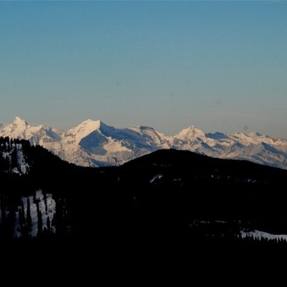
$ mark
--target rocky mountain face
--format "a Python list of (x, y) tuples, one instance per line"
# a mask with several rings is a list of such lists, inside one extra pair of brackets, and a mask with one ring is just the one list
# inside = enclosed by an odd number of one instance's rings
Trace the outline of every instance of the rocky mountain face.
[(38, 144), (57, 155), (64, 160), (82, 166), (89, 166), (93, 167), (102, 166), (118, 165), (141, 156), (160, 149), (171, 149), (186, 150), (214, 157), (226, 159), (242, 159), (266, 165), (287, 169), (287, 140), (283, 139), (275, 138), (257, 133), (247, 132), (240, 132), (230, 135), (219, 132), (211, 133), (206, 133), (196, 127), (191, 127), (184, 129), (174, 136), (168, 136), (150, 127), (141, 126), (134, 128), (116, 128), (108, 125), (100, 121), (88, 120), (81, 123), (77, 126), (68, 130), (63, 131), (42, 125), (34, 126), (17, 116), (13, 122), (5, 125), (0, 125), (0, 137), (6, 137), (29, 140), (33, 144)]

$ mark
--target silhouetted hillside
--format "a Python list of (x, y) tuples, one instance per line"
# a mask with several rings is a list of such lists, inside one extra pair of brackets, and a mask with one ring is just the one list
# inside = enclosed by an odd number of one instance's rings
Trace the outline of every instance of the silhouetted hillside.
[[(279, 169), (267, 167), (244, 161), (221, 160), (183, 151), (169, 150), (161, 150), (132, 161), (122, 166), (107, 168), (85, 168), (66, 163), (41, 147), (31, 145), (25, 141), (11, 140), (7, 139), (0, 139), (0, 178), (1, 182), (0, 199), (0, 236), (2, 240), (28, 239), (79, 240), (85, 242), (110, 242), (132, 240), (156, 240), (160, 238), (175, 238), (191, 244), (200, 244), (204, 242), (232, 242), (238, 244), (268, 244), (269, 241), (252, 239), (253, 234), (287, 234), (286, 189), (287, 172)], [(277, 243), (283, 246), (286, 242), (281, 236)]]

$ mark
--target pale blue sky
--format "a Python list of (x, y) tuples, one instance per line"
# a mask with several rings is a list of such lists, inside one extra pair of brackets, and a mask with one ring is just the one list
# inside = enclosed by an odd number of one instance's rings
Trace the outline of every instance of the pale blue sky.
[(246, 126), (253, 130), (287, 138), (287, 1), (191, 2), (138, 1), (114, 2), (82, 2), (9, 1), (0, 3), (0, 122), (10, 121), (17, 115), (35, 123), (44, 123), (55, 126), (68, 127), (88, 118), (100, 119), (117, 127), (132, 126), (142, 124), (152, 126), (167, 133), (173, 133), (188, 125), (195, 125), (207, 131), (220, 130), (226, 132), (241, 130)]

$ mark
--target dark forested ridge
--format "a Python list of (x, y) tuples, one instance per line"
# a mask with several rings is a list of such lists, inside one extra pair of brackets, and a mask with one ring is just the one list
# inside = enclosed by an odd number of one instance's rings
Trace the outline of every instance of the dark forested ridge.
[(138, 241), (152, 242), (175, 239), (189, 245), (223, 243), (238, 245), (283, 246), (287, 245), (283, 237), (278, 237), (271, 241), (263, 238), (256, 240), (252, 238), (254, 232), (259, 231), (274, 235), (287, 234), (286, 183), (287, 171), (259, 165), (244, 161), (226, 160), (215, 159), (185, 151), (167, 150), (158, 151), (127, 163), (122, 166), (107, 168), (90, 168), (78, 167), (63, 161), (46, 150), (38, 146), (32, 146), (26, 141), (5, 139), (0, 139), (0, 239), (6, 241), (16, 240), (25, 241), (45, 240), (60, 241), (65, 240), (87, 242), (104, 242), (109, 245), (121, 241), (126, 243)]

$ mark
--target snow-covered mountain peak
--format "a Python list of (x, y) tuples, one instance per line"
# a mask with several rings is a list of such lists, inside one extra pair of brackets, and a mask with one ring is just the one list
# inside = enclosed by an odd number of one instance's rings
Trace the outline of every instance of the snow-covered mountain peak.
[(240, 132), (229, 135), (219, 132), (207, 133), (193, 126), (184, 129), (174, 136), (168, 136), (151, 127), (145, 126), (140, 126), (132, 128), (117, 128), (107, 125), (101, 121), (89, 119), (66, 131), (61, 132), (55, 129), (42, 125), (34, 126), (17, 116), (12, 123), (0, 126), (0, 137), (8, 137), (16, 139), (24, 139), (28, 140), (33, 144), (38, 144), (51, 151), (65, 160), (79, 165), (92, 166), (101, 166), (106, 165), (119, 164), (156, 150), (170, 148), (182, 150), (188, 150), (215, 157), (223, 158), (242, 159), (246, 159), (259, 163), (271, 165), (287, 169), (287, 140), (268, 136), (259, 133), (247, 132)]
[(230, 136), (234, 139), (240, 142), (245, 145), (249, 145), (253, 144), (254, 145), (263, 143), (270, 144), (277, 144), (281, 142), (281, 140), (270, 137), (257, 132), (258, 133), (252, 132), (238, 132)]
[(29, 123), (25, 120), (17, 116), (12, 123), (11, 123), (6, 126), (13, 127), (14, 130), (23, 130), (27, 128), (28, 126), (29, 128)]
[(84, 121), (77, 126), (83, 126), (92, 127), (96, 129), (100, 128), (103, 123), (101, 120), (98, 120), (88, 119)]
[(8, 124), (4, 125), (1, 129), (0, 135), (3, 136), (8, 136), (12, 138), (16, 138), (21, 137), (23, 136), (26, 130), (29, 126), (28, 122), (27, 122), (19, 117), (16, 117), (14, 121)]
[(27, 121), (23, 119), (18, 116), (16, 116), (13, 122), (14, 124), (19, 125), (24, 125), (25, 126), (29, 125)]
[(13, 139), (22, 139), (29, 140), (33, 144), (37, 144), (41, 145), (50, 150), (54, 151), (59, 149), (59, 145), (56, 146), (57, 142), (60, 141), (60, 134), (52, 128), (41, 125), (34, 126), (29, 124), (28, 122), (24, 120), (17, 116), (14, 121), (5, 125), (2, 127), (0, 127), (0, 137), (9, 137)]
[(98, 120), (93, 120), (89, 119), (82, 122), (78, 125), (75, 127), (70, 129), (66, 132), (64, 133), (64, 137), (68, 137), (69, 141), (73, 140), (73, 142), (75, 142), (78, 144), (82, 139), (86, 137), (93, 132), (97, 130), (99, 130), (104, 127), (108, 127), (102, 121)]
[(206, 135), (202, 130), (195, 127), (196, 126), (193, 126), (186, 128), (179, 132), (175, 137), (179, 139), (185, 140), (187, 139), (191, 140), (194, 139), (201, 138), (201, 139), (206, 137)]
[(129, 129), (134, 131), (138, 134), (144, 137), (149, 144), (154, 144), (152, 145), (158, 146), (162, 148), (169, 148), (171, 144), (172, 139), (173, 138), (166, 135), (151, 127), (145, 126), (136, 126), (138, 127), (131, 128)]
[(87, 120), (86, 120), (77, 125), (74, 129), (85, 129), (90, 130), (92, 131), (100, 128), (103, 123), (101, 120), (95, 120), (89, 119)]

